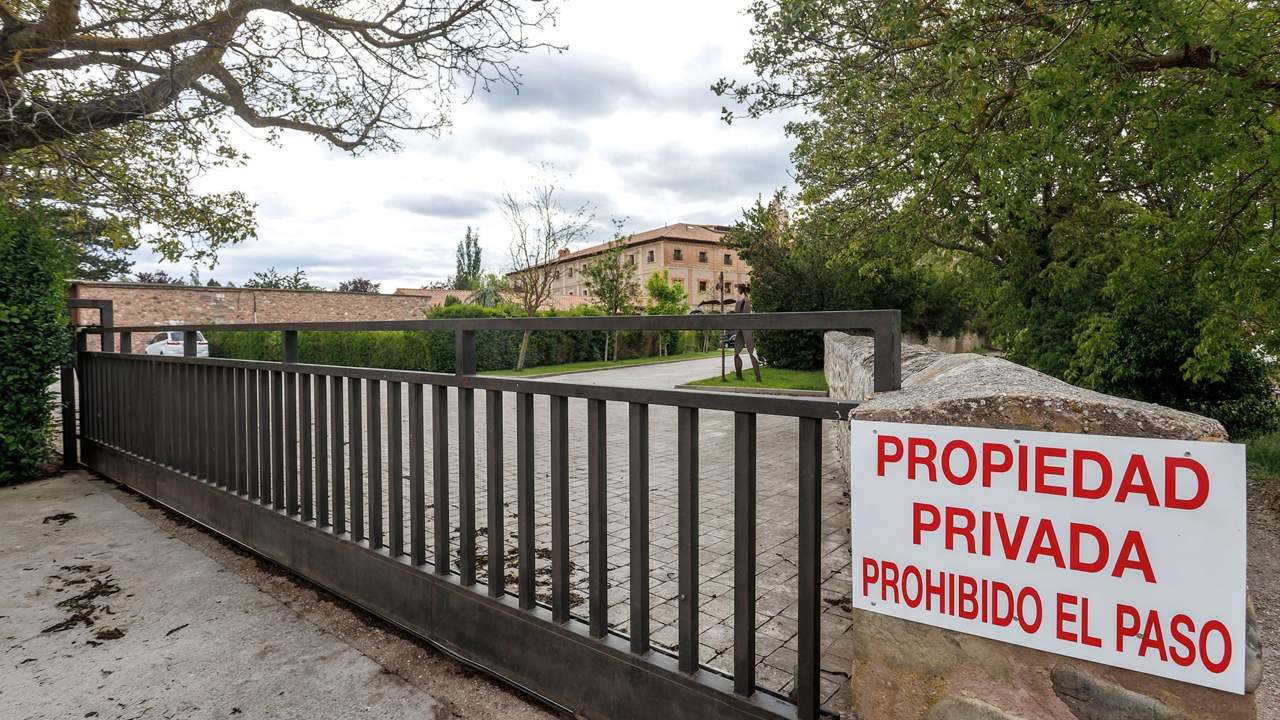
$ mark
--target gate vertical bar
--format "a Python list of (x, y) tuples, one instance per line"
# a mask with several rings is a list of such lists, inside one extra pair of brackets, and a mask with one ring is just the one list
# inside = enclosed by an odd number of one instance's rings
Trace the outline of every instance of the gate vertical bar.
[(756, 554), (757, 486), (756, 470), (757, 452), (757, 415), (747, 412), (735, 412), (734, 475), (734, 650), (733, 659), (735, 692), (741, 695), (750, 695), (755, 687)]
[[(262, 371), (246, 369), (245, 402), (247, 419), (246, 426), (246, 495), (253, 500), (259, 497), (260, 470), (259, 455), (260, 441), (257, 426), (260, 421), (258, 395), (258, 374)], [(189, 366), (186, 370), (194, 370)]]
[(798, 583), (798, 654), (795, 684), (796, 688), (797, 716), (800, 720), (817, 719), (819, 711), (820, 625), (819, 590), (821, 515), (821, 421), (813, 418), (799, 418), (799, 494)]
[(370, 547), (376, 549), (384, 545), (383, 512), (383, 472), (381, 442), (382, 433), (381, 424), (382, 403), (381, 398), (381, 381), (369, 378), (366, 382), (367, 409), (368, 469), (367, 473), (369, 486), (367, 510), (369, 541)]
[(305, 521), (311, 521), (315, 518), (314, 501), (314, 477), (313, 436), (313, 410), (312, 389), (314, 376), (307, 374), (299, 374), (299, 411), (300, 417), (298, 430), (300, 444), (301, 482), (300, 495), (300, 516)]
[(475, 479), (474, 389), (459, 387), (458, 392), (458, 448), (459, 470), (459, 573), (461, 583), (465, 586), (474, 585), (476, 576), (475, 555), (475, 506), (476, 502)]
[(697, 670), (699, 662), (699, 537), (698, 511), (699, 507), (698, 479), (698, 411), (695, 407), (678, 407), (678, 539), (679, 549), (678, 572), (679, 604), (678, 614), (679, 638), (679, 667), (682, 672), (692, 673)]
[(270, 371), (264, 370), (258, 370), (258, 433), (259, 455), (259, 483), (257, 488), (258, 494), (255, 498), (263, 502), (269, 502), (271, 498), (272, 482), (271, 406)]
[(570, 609), (569, 573), (568, 432), (568, 397), (551, 395), (550, 400), (551, 519), (552, 551), (552, 613), (554, 622), (563, 623), (569, 621)]
[(294, 372), (284, 372), (283, 377), (284, 424), (283, 433), (284, 439), (285, 503), (286, 512), (290, 515), (300, 514), (299, 499), (298, 407), (297, 389), (298, 374)]
[(608, 629), (607, 524), (607, 413), (606, 401), (589, 398), (587, 406), (588, 486), (589, 584), (589, 634), (596, 638), (603, 638)]
[(528, 610), (535, 606), (535, 585), (534, 460), (533, 395), (529, 393), (516, 393), (517, 432), (517, 535), (518, 571), (518, 593), (519, 607)]
[(434, 385), (432, 389), (432, 409), (433, 493), (432, 500), (434, 511), (433, 536), (434, 543), (433, 558), (435, 572), (440, 575), (448, 574), (450, 566), (450, 518), (448, 462), (448, 386)]
[(389, 527), (388, 539), (391, 557), (396, 557), (404, 554), (403, 522), (403, 486), (404, 480), (402, 438), (402, 387), (400, 382), (388, 382), (388, 477)]
[(346, 532), (346, 499), (344, 469), (344, 438), (346, 426), (343, 409), (343, 377), (335, 375), (331, 377), (330, 400), (330, 454), (332, 482), (332, 517), (334, 532), (341, 535)]
[(424, 385), (415, 383), (410, 386), (409, 430), (410, 492), (409, 504), (410, 524), (410, 559), (415, 566), (425, 564), (425, 442), (425, 425), (424, 414), (425, 408)]
[[(233, 433), (234, 447), (233, 454), (235, 466), (234, 472), (235, 492), (243, 496), (247, 490), (246, 452), (247, 416), (245, 404), (246, 369), (242, 368), (235, 368), (233, 372), (233, 402), (234, 422)], [(181, 393), (175, 390), (168, 397), (175, 398), (182, 397)]]
[(329, 446), (328, 423), (328, 377), (316, 374), (314, 391), (315, 453), (316, 498), (315, 502), (317, 527), (327, 527), (331, 525), (330, 510), (330, 495), (328, 450)]
[(485, 392), (486, 402), (486, 422), (487, 524), (486, 528), (488, 561), (487, 573), (488, 593), (491, 597), (498, 598), (504, 596), (505, 588), (504, 514), (503, 431), (503, 392), (490, 390)]
[(272, 394), (271, 433), (272, 451), (271, 455), (272, 471), (272, 489), (271, 493), (272, 505), (277, 511), (285, 508), (285, 455), (283, 373), (279, 371), (271, 371)]
[(358, 541), (365, 538), (364, 515), (364, 463), (362, 421), (363, 410), (361, 380), (353, 377), (348, 380), (348, 406), (347, 421), (349, 429), (349, 452), (348, 473), (350, 493), (350, 520), (352, 539)]
[(629, 403), (629, 477), (630, 605), (630, 636), (632, 653), (643, 654), (650, 649), (649, 607), (650, 603), (649, 570), (649, 405), (642, 403)]

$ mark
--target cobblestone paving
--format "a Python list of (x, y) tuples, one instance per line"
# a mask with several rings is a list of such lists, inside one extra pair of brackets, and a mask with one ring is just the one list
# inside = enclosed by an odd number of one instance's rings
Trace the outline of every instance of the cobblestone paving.
[[(791, 692), (796, 658), (798, 421), (793, 418), (758, 417), (757, 682), (762, 687), (785, 694)], [(705, 666), (731, 674), (733, 655), (733, 413), (703, 410), (699, 412), (700, 526), (700, 660)], [(847, 484), (837, 468), (833, 427), (824, 428), (822, 511), (822, 693), (824, 704), (837, 711), (847, 706), (848, 678), (851, 663), (850, 616), (850, 562)], [(677, 440), (675, 407), (650, 407), (650, 544), (651, 636), (654, 644), (674, 654), (678, 640)], [(609, 621), (613, 630), (626, 636), (629, 620), (628, 416), (625, 402), (607, 404)], [(586, 621), (588, 584), (586, 400), (569, 400), (569, 450), (571, 594), (574, 615)], [(549, 603), (551, 537), (549, 399), (535, 395), (536, 576), (540, 601)], [(672, 378), (696, 379), (719, 372), (718, 358), (669, 365), (622, 369), (555, 378), (570, 382), (670, 387)], [(516, 573), (515, 395), (504, 392), (504, 539), (508, 592), (514, 592)], [(487, 540), (485, 392), (475, 391), (476, 547), (479, 580), (484, 581)], [(449, 390), (450, 563), (457, 571), (459, 542), (457, 390)], [(427, 559), (433, 563), (432, 426), (431, 391), (424, 392)], [(408, 503), (410, 392), (405, 385), (403, 400), (404, 499)], [(382, 437), (385, 489), (388, 425), (385, 418), (388, 390), (384, 383)], [(409, 539), (407, 506), (403, 538)]]

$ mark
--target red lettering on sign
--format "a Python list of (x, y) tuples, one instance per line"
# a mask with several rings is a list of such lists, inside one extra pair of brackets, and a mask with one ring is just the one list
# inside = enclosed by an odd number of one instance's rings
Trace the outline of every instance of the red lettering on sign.
[(1052, 495), (1063, 496), (1067, 494), (1067, 487), (1049, 484), (1049, 478), (1065, 476), (1065, 467), (1049, 464), (1050, 460), (1064, 459), (1068, 454), (1064, 448), (1042, 447), (1035, 448), (1035, 488), (1037, 493)]
[(908, 439), (908, 462), (907, 466), (908, 474), (908, 479), (913, 480), (917, 479), (916, 472), (917, 467), (923, 466), (927, 472), (929, 481), (936, 482), (936, 472), (933, 464), (937, 452), (935, 443), (930, 439), (913, 437)]
[[(982, 487), (991, 488), (992, 474), (1008, 472), (1013, 467), (1013, 453), (1006, 445), (995, 443), (982, 443)], [(1000, 460), (995, 459), (997, 455), (1001, 456)]]
[(1121, 577), (1125, 571), (1132, 569), (1140, 571), (1146, 582), (1153, 584), (1156, 582), (1151, 564), (1140, 533), (1135, 530), (1130, 530), (1126, 535), (1119, 552), (1117, 560), (1112, 572), (1112, 577)]
[[(1073, 468), (1072, 472), (1073, 488), (1073, 495), (1078, 498), (1091, 499), (1102, 499), (1110, 492), (1112, 481), (1112, 468), (1106, 456), (1101, 453), (1090, 450), (1076, 450), (1073, 454)], [(1084, 487), (1085, 467), (1086, 462), (1092, 463), (1099, 468), (1100, 474), (1099, 486), (1092, 488)]]
[[(903, 451), (903, 445), (900, 439), (890, 435), (882, 434), (878, 436), (877, 445), (877, 461), (878, 475), (882, 477), (885, 475), (886, 467), (887, 463), (897, 462), (902, 459)], [(891, 445), (894, 449), (892, 453), (887, 451)]]
[[(1168, 508), (1187, 510), (1195, 510), (1202, 506), (1207, 499), (1209, 488), (1209, 483), (1207, 471), (1200, 463), (1190, 458), (1176, 457), (1166, 457), (1165, 462), (1165, 504)], [(1177, 472), (1180, 468), (1192, 471), (1196, 485), (1195, 493), (1189, 498), (1179, 498), (1177, 492)]]
[(1131, 457), (1121, 482), (1115, 501), (1122, 504), (1130, 494), (1138, 494), (1143, 495), (1151, 506), (1159, 506), (1159, 500), (1149, 471), (1146, 464), (1144, 456), (1135, 453)]

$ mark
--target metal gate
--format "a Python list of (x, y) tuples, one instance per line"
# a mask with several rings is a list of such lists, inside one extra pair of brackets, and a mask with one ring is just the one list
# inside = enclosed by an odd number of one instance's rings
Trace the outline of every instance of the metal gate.
[[(821, 487), (822, 421), (845, 421), (856, 403), (838, 400), (580, 384), (571, 382), (476, 375), (476, 333), (495, 330), (848, 330), (874, 333), (876, 390), (896, 389), (900, 375), (899, 311), (867, 311), (652, 317), (597, 317), (109, 327), (109, 309), (101, 326), (80, 328), (77, 345), (78, 417), (63, 417), (69, 455), (83, 463), (431, 643), (458, 658), (561, 707), (598, 718), (815, 717), (819, 715)], [(762, 416), (795, 419), (796, 503), (792, 517), (767, 520), (796, 523), (797, 660), (790, 694), (760, 686), (756, 676), (757, 421)], [(699, 411), (733, 413), (732, 674), (706, 666), (699, 645)], [(449, 331), (455, 335), (456, 374), (299, 364), (298, 332), (353, 330)], [(654, 645), (650, 632), (650, 439), (676, 437), (678, 637), (674, 653)], [(610, 625), (609, 473), (626, 463), (627, 547), (625, 557), (627, 618)], [(282, 363), (195, 357), (197, 329), (282, 332)], [(572, 612), (571, 549), (584, 504), (587, 548), (585, 615)], [(134, 333), (184, 332), (183, 357), (130, 354)], [(585, 416), (574, 414), (573, 425), (585, 431), (585, 458), (570, 455), (571, 400), (585, 402)], [(535, 525), (549, 489), (550, 549), (538, 548)], [(585, 461), (586, 499), (571, 497), (571, 480)], [(650, 422), (650, 409), (673, 410), (675, 427)], [(484, 439), (483, 478), (476, 473), (478, 430)], [(104, 351), (87, 351), (86, 335), (102, 334)], [(539, 596), (536, 575), (549, 571), (550, 593)], [(477, 428), (477, 393), (482, 394), (483, 429)]]

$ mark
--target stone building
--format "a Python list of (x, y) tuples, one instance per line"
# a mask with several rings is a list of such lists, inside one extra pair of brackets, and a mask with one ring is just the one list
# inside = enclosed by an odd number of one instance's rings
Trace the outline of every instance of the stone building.
[[(667, 271), (670, 279), (684, 288), (691, 308), (718, 309), (721, 277), (726, 286), (724, 292), (725, 301), (733, 301), (736, 284), (750, 282), (750, 268), (739, 256), (737, 250), (723, 245), (722, 241), (729, 228), (722, 225), (678, 223), (634, 234), (624, 239), (623, 259), (635, 262), (639, 281), (642, 285), (652, 274)], [(595, 257), (609, 249), (609, 243), (602, 243), (574, 251), (563, 250), (554, 263), (560, 272), (553, 286), (554, 294), (571, 297), (580, 297), (587, 294), (584, 270)]]

